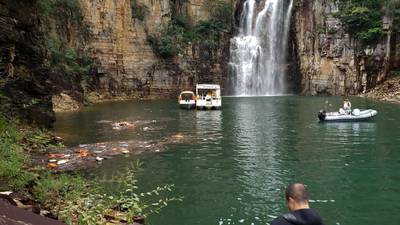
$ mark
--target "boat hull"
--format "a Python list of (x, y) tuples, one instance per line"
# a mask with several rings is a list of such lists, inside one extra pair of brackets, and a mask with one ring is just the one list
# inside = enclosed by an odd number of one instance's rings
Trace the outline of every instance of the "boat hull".
[(221, 108), (221, 106), (197, 106), (196, 108), (199, 110), (220, 110)]
[(321, 122), (356, 122), (369, 121), (373, 119), (378, 113), (376, 110), (368, 109), (369, 110), (365, 110), (359, 111), (358, 115), (350, 114), (341, 114), (337, 112), (328, 112), (321, 111), (318, 113), (318, 117)]
[(189, 104), (179, 104), (179, 106), (181, 109), (192, 110), (190, 109), (195, 109), (196, 108), (196, 104), (192, 104), (188, 103)]

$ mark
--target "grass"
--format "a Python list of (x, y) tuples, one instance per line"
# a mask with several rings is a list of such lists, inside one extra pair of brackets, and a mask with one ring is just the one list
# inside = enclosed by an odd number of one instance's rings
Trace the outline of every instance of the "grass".
[(4, 118), (0, 116), (0, 176), (1, 186), (12, 189), (16, 189), (21, 188), (33, 179), (33, 174), (25, 169), (28, 167), (29, 160), (24, 153), (23, 145), (19, 144), (22, 138), (22, 136), (19, 132), (14, 124), (8, 121)]

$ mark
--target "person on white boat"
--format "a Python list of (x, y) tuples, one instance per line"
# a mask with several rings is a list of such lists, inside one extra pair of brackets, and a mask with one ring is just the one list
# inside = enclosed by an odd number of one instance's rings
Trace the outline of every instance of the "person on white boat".
[(352, 110), (351, 109), (351, 101), (350, 103), (349, 99), (345, 99), (343, 106), (343, 108), (347, 114), (351, 114)]
[(208, 94), (206, 95), (205, 100), (211, 100), (212, 98), (212, 93), (210, 91), (206, 93)]

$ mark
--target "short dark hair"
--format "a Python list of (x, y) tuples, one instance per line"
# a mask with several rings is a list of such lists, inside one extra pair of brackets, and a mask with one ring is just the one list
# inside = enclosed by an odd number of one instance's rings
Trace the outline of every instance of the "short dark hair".
[(291, 198), (295, 200), (297, 202), (308, 202), (309, 200), (309, 194), (304, 184), (300, 183), (293, 183), (288, 186), (286, 190), (286, 199), (288, 202), (290, 197)]

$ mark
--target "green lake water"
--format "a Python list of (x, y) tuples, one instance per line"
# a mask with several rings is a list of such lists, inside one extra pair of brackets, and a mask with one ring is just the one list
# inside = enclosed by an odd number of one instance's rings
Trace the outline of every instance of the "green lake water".
[[(151, 216), (148, 221), (153, 225), (170, 225), (269, 224), (274, 217), (287, 212), (284, 197), (284, 189), (290, 182), (304, 182), (309, 188), (311, 195), (311, 206), (317, 209), (328, 224), (335, 225), (400, 224), (400, 105), (371, 101), (359, 98), (351, 98), (353, 108), (376, 108), (380, 114), (371, 122), (341, 123), (319, 123), (316, 115), (319, 110), (327, 106), (326, 100), (333, 105), (332, 110), (337, 109), (342, 103), (342, 97), (303, 97), (291, 96), (282, 97), (224, 98), (222, 111), (194, 111), (179, 110), (176, 101), (152, 101), (107, 103), (86, 108), (80, 112), (58, 114), (55, 132), (65, 138), (68, 145), (113, 141), (140, 140), (157, 140), (179, 133), (186, 137), (183, 143), (167, 144), (161, 152), (146, 153), (138, 156), (120, 157), (104, 161), (102, 165), (89, 172), (102, 180), (123, 169), (134, 160), (139, 159), (144, 163), (143, 171), (138, 174), (141, 190), (149, 190), (161, 184), (176, 184), (172, 196), (184, 196), (183, 202), (172, 203), (158, 215)], [(132, 130), (112, 130), (106, 120), (113, 121), (129, 120), (146, 122)]]

